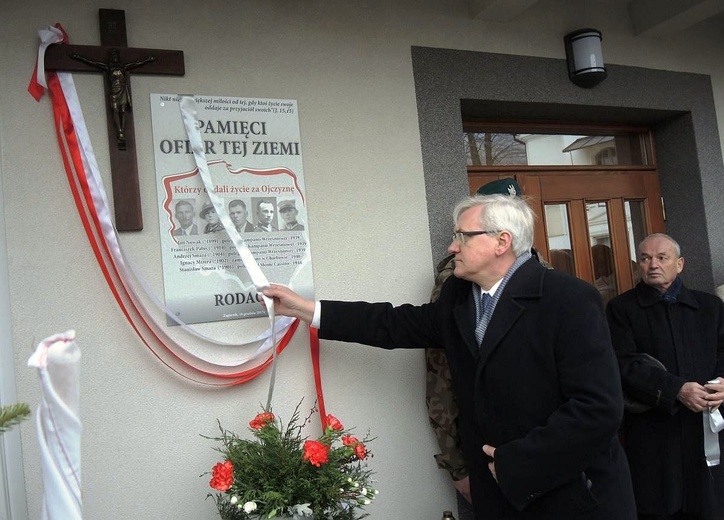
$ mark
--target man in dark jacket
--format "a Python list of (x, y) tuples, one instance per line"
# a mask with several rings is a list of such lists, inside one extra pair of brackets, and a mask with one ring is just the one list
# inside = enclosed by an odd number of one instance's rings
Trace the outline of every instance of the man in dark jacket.
[(454, 217), (456, 228), (449, 250), (455, 255), (454, 274), (444, 284), (439, 298), (431, 304), (393, 306), (387, 303), (312, 301), (300, 297), (287, 288), (275, 285), (262, 291), (274, 300), (276, 313), (301, 318), (319, 328), (319, 337), (389, 348), (423, 348), (438, 345), (446, 350), (459, 410), (460, 435), (470, 474), (471, 491), (476, 520), (517, 519), (554, 520), (634, 520), (635, 508), (628, 467), (616, 435), (623, 412), (620, 380), (599, 294), (591, 285), (565, 274), (547, 269), (531, 256), (534, 215), (524, 199), (500, 195), (467, 198), (456, 207)]
[[(430, 423), (435, 433), (440, 453), (434, 455), (438, 467), (449, 472), (456, 491), (458, 511), (457, 520), (470, 520), (475, 517), (471, 503), (469, 476), (458, 430), (457, 418), (459, 413), (453, 390), (450, 370), (444, 348), (426, 348), (425, 352), (426, 370), (426, 402)], [(521, 188), (514, 178), (507, 177), (489, 182), (476, 189), (476, 195), (487, 195), (498, 194), (512, 196), (523, 196)], [(439, 296), (444, 281), (453, 274), (455, 254), (449, 254), (437, 265), (435, 283), (431, 296), (431, 301), (435, 301)], [(531, 247), (531, 254), (545, 266), (551, 268), (541, 257), (535, 249)]]
[[(717, 456), (705, 454), (705, 435), (709, 437), (714, 449), (718, 452), (720, 435), (710, 430), (705, 434), (704, 416), (719, 406), (724, 396), (724, 348), (724, 303), (714, 295), (686, 288), (678, 276), (685, 264), (678, 243), (666, 234), (654, 234), (641, 241), (638, 252), (642, 280), (635, 288), (611, 300), (607, 310), (613, 345), (618, 358), (624, 391), (629, 398), (647, 407), (625, 415), (622, 433), (631, 471), (640, 519), (677, 519), (708, 520), (724, 518), (724, 480)], [(660, 363), (650, 362), (650, 356)], [(716, 379), (722, 382), (707, 383)]]

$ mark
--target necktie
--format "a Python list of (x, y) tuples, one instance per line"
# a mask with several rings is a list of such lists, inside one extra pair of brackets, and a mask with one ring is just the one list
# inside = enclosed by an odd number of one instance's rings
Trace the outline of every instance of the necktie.
[(478, 345), (481, 345), (487, 325), (490, 319), (491, 309), (490, 311), (491, 297), (488, 293), (482, 292), (480, 298), (480, 303), (479, 303), (476, 315), (477, 323), (475, 331), (475, 335)]

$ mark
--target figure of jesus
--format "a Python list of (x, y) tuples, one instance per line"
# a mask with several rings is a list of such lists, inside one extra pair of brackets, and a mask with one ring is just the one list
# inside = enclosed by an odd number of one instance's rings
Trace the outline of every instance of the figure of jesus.
[(104, 71), (110, 83), (110, 99), (117, 136), (117, 142), (119, 149), (126, 150), (125, 117), (127, 111), (131, 110), (131, 98), (128, 81), (128, 73), (132, 69), (154, 60), (153, 55), (141, 60), (124, 64), (120, 58), (120, 53), (118, 49), (114, 48), (109, 51), (109, 61), (106, 63), (90, 59), (77, 53), (71, 53), (71, 58), (76, 59)]

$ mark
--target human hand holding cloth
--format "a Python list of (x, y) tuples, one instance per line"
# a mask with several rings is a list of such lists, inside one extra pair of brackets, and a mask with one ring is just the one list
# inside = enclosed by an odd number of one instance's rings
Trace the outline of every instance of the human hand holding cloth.
[(702, 412), (703, 419), (704, 439), (704, 449), (706, 458), (707, 466), (711, 467), (720, 464), (720, 452), (719, 437), (718, 433), (724, 429), (724, 420), (718, 408), (721, 403), (724, 389), (724, 383), (722, 377), (708, 381), (704, 386), (709, 392), (709, 407)]
[[(315, 302), (307, 299), (299, 295), (290, 289), (284, 286), (276, 284), (271, 284), (262, 290), (262, 294), (274, 301), (274, 309), (275, 313), (280, 315), (298, 318), (308, 323), (312, 323), (314, 317), (315, 307)], [(266, 301), (262, 303), (266, 306)]]

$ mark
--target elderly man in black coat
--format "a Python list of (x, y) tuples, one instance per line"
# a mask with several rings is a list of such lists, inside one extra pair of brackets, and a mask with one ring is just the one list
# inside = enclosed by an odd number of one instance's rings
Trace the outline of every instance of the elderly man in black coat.
[[(610, 301), (607, 310), (613, 345), (618, 358), (624, 390), (627, 396), (640, 405), (624, 415), (623, 439), (631, 470), (639, 518), (656, 520), (673, 519), (708, 520), (724, 518), (724, 484), (721, 466), (714, 462), (715, 456), (705, 457), (704, 414), (718, 407), (724, 398), (724, 358), (724, 303), (714, 295), (686, 288), (678, 276), (685, 264), (677, 242), (665, 234), (654, 234), (641, 241), (638, 251), (642, 279), (636, 287)], [(717, 452), (720, 444), (720, 434), (708, 433)], [(708, 383), (718, 378), (720, 383)]]
[(599, 294), (591, 285), (560, 272), (548, 270), (531, 256), (534, 214), (524, 200), (499, 194), (467, 198), (456, 207), (454, 217), (456, 228), (449, 251), (455, 255), (455, 273), (444, 284), (439, 298), (433, 304), (393, 306), (387, 303), (307, 301), (284, 287), (274, 285), (262, 292), (273, 299), (277, 313), (298, 317), (319, 327), (320, 337), (389, 348), (422, 348), (436, 346), (446, 349), (460, 411), (460, 435), (470, 471), (471, 490), (476, 519), (599, 520), (634, 520), (635, 509), (629, 471), (617, 434), (623, 410), (620, 380)]

